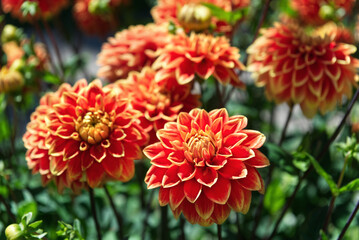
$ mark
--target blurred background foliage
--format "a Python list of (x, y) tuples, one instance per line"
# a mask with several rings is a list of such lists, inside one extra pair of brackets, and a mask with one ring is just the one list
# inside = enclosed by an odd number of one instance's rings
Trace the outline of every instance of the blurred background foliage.
[[(64, 54), (64, 77), (50, 72), (39, 72), (31, 67), (22, 69), (24, 76), (31, 81), (40, 78), (45, 80), (38, 85), (34, 81), (27, 84), (38, 87), (40, 91), (29, 91), (25, 93), (0, 94), (0, 239), (5, 239), (5, 228), (12, 223), (20, 223), (24, 214), (31, 212), (33, 221), (42, 220), (41, 227), (47, 234), (46, 239), (94, 239), (96, 234), (87, 191), (77, 196), (67, 189), (60, 195), (53, 183), (44, 188), (41, 184), (40, 175), (31, 175), (24, 158), (26, 150), (21, 139), (30, 115), (38, 104), (40, 98), (45, 91), (53, 89), (66, 78), (71, 83), (84, 76), (90, 80), (95, 79), (94, 59), (106, 39), (84, 35), (73, 23), (72, 10), (69, 6), (49, 23)], [(272, 180), (266, 191), (256, 237), (263, 240), (269, 234), (300, 178), (312, 163), (302, 153), (317, 156), (327, 143), (345, 112), (346, 105), (323, 116), (318, 114), (311, 120), (305, 119), (297, 107), (294, 107), (293, 116), (281, 147), (278, 143), (289, 107), (285, 105), (277, 106), (266, 99), (263, 88), (256, 88), (249, 74), (244, 72), (242, 76), (247, 86), (246, 91), (234, 91), (226, 106), (230, 115), (239, 114), (247, 116), (249, 120), (249, 129), (257, 129), (264, 133), (268, 139), (262, 150), (274, 166)], [(158, 190), (147, 190), (143, 179), (149, 164), (145, 159), (136, 162), (136, 175), (129, 183), (111, 182), (106, 184), (116, 207), (123, 216), (125, 236), (134, 239), (177, 239), (181, 234), (179, 220), (174, 219), (168, 207), (161, 208), (157, 201)], [(332, 193), (328, 184), (322, 176), (312, 170), (301, 186), (274, 239), (317, 239), (324, 220)], [(229, 218), (223, 225), (223, 239), (251, 239), (255, 220), (256, 209), (261, 199), (260, 194), (254, 191), (251, 207), (247, 215), (232, 213)], [(252, 0), (246, 19), (239, 27), (234, 35), (233, 44), (241, 50), (241, 61), (246, 59), (245, 51), (253, 40), (265, 2), (261, 0)], [(329, 229), (329, 240), (338, 236), (359, 198), (358, 186), (354, 191), (341, 193), (337, 198)], [(150, 9), (156, 4), (155, 0), (132, 0), (130, 4), (121, 8), (117, 14), (120, 22), (120, 30), (132, 25), (152, 22)], [(101, 188), (94, 191), (104, 240), (117, 239), (118, 226), (105, 190)], [(348, 149), (338, 144), (332, 144), (320, 162), (321, 167), (336, 181), (339, 177)], [(284, 12), (292, 16), (297, 13), (289, 7), (288, 0), (278, 0), (271, 3), (262, 27), (269, 27)], [(204, 227), (187, 223), (185, 227), (186, 239), (214, 239), (216, 235), (216, 226)], [(2, 27), (6, 24), (12, 24), (21, 28), (30, 41), (39, 41), (31, 24), (17, 21), (8, 14), (2, 16)], [(202, 97), (204, 108), (208, 110), (219, 108), (213, 79), (207, 82), (207, 87)], [(359, 120), (359, 104), (356, 103), (350, 117), (336, 141), (342, 144), (347, 143), (347, 137), (351, 135), (351, 125)], [(355, 146), (353, 157), (348, 162), (342, 186), (358, 177), (359, 163)], [(359, 238), (359, 219), (357, 215), (343, 239), (354, 240)], [(357, 4), (352, 14), (342, 23), (353, 30), (355, 22), (355, 13), (359, 13)], [(269, 168), (259, 171), (266, 182)], [(30, 45), (24, 47), (26, 55), (33, 55)], [(358, 135), (353, 135), (352, 140), (357, 147)], [(1, 66), (6, 63), (5, 55), (1, 54)], [(50, 49), (51, 54), (54, 55), (54, 49)], [(228, 85), (227, 91), (232, 91)]]

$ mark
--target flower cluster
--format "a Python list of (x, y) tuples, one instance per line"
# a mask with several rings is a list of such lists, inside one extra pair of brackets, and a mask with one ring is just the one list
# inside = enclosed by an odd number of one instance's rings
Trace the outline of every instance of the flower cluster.
[(110, 37), (107, 43), (103, 44), (102, 49), (98, 57), (98, 63), (101, 67), (97, 75), (113, 82), (119, 79), (127, 77), (130, 71), (141, 71), (142, 67), (152, 65), (155, 59), (155, 52), (167, 45), (170, 41), (171, 37), (168, 32), (167, 28), (168, 24), (157, 25), (153, 24), (149, 24), (144, 26), (142, 25), (133, 26), (127, 29), (117, 33), (114, 37)]
[(158, 130), (157, 135), (160, 141), (145, 148), (144, 153), (151, 161), (152, 165), (147, 173), (145, 180), (149, 189), (160, 187), (159, 201), (162, 206), (169, 204), (173, 214), (177, 217), (182, 213), (190, 223), (207, 226), (213, 223), (222, 224), (227, 218), (231, 210), (244, 213), (248, 211), (251, 200), (251, 191), (258, 191), (263, 193), (264, 189), (263, 180), (256, 169), (270, 165), (268, 159), (258, 150), (265, 141), (264, 135), (257, 131), (245, 129), (247, 122), (247, 118), (243, 116), (235, 116), (229, 117), (225, 109), (214, 110), (208, 113), (204, 110), (195, 109), (188, 113), (180, 113), (177, 122), (166, 123), (164, 129)]
[(171, 76), (175, 76), (179, 84), (186, 84), (193, 81), (196, 74), (202, 79), (206, 79), (213, 75), (219, 82), (225, 85), (230, 83), (234, 86), (244, 88), (244, 83), (239, 78), (235, 71), (239, 70), (243, 70), (244, 66), (239, 60), (240, 55), (238, 49), (230, 45), (228, 39), (224, 37), (215, 37), (211, 35), (199, 34), (192, 33), (189, 37), (183, 34), (179, 34), (174, 37), (170, 43), (163, 48), (157, 51), (158, 58), (156, 60), (153, 67), (158, 70), (157, 81), (161, 81)]
[(262, 30), (262, 36), (255, 41), (247, 50), (250, 55), (248, 70), (254, 72), (258, 86), (265, 86), (268, 98), (276, 101), (277, 103), (286, 102), (290, 104), (299, 104), (304, 114), (308, 117), (313, 117), (318, 109), (323, 114), (332, 109), (342, 101), (343, 96), (350, 98), (352, 95), (352, 90), (358, 79), (355, 68), (359, 66), (359, 61), (349, 55), (356, 51), (355, 46), (337, 42), (326, 33), (324, 37), (314, 32), (307, 34), (303, 28), (293, 22), (285, 23), (276, 23), (274, 27), (268, 29)]
[(87, 184), (92, 188), (100, 186), (103, 182), (113, 179), (121, 181), (129, 181), (134, 175), (134, 159), (141, 159), (141, 148), (148, 140), (147, 135), (140, 126), (137, 118), (141, 113), (132, 109), (126, 99), (118, 99), (118, 95), (109, 87), (102, 88), (101, 83), (97, 80), (89, 84), (84, 80), (79, 80), (73, 88), (65, 84), (53, 95), (45, 96), (40, 105), (33, 115), (23, 139), (28, 150), (27, 155), (29, 167), (45, 175), (42, 179), (50, 179), (54, 177), (59, 188), (63, 186), (70, 187), (74, 184), (79, 183)]

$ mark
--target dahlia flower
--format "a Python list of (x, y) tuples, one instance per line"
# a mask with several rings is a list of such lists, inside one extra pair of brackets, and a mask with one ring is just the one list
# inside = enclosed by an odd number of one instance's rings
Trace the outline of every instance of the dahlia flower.
[(41, 98), (39, 106), (36, 109), (31, 115), (30, 121), (27, 125), (27, 130), (23, 137), (24, 144), (27, 149), (26, 156), (27, 166), (31, 169), (33, 174), (39, 173), (41, 176), (43, 186), (47, 184), (52, 180), (54, 180), (59, 192), (63, 191), (64, 187), (71, 187), (76, 193), (83, 187), (83, 183), (76, 181), (72, 183), (68, 181), (66, 169), (62, 174), (56, 176), (51, 173), (50, 168), (50, 159), (51, 157), (48, 152), (48, 148), (46, 144), (46, 139), (50, 134), (45, 120), (47, 115), (52, 111), (52, 106), (59, 103), (65, 92), (71, 92), (73, 88), (68, 84), (62, 84), (56, 93), (48, 93)]
[(156, 72), (152, 69), (146, 66), (141, 72), (131, 72), (126, 81), (117, 81), (115, 84), (128, 94), (133, 108), (143, 113), (144, 114), (140, 117), (141, 125), (145, 131), (149, 133), (150, 137), (150, 143), (157, 141), (156, 134), (157, 130), (162, 129), (165, 123), (176, 120), (180, 112), (188, 112), (192, 109), (200, 105), (199, 99), (200, 95), (195, 95), (191, 93), (192, 85), (177, 85), (179, 84), (172, 85), (160, 84), (154, 80)]
[[(323, 19), (323, 14), (332, 14), (340, 8), (344, 9), (346, 14), (350, 13), (353, 6), (356, 0), (292, 0), (292, 7), (300, 14), (301, 20), (309, 24), (318, 25), (325, 23), (328, 19)], [(326, 7), (329, 10), (325, 10)], [(324, 12), (329, 11), (328, 13)]]
[(305, 116), (312, 118), (318, 110), (323, 114), (335, 107), (337, 103), (341, 103), (343, 96), (351, 99), (353, 86), (357, 86), (356, 82), (359, 78), (356, 74), (356, 69), (359, 65), (358, 60), (350, 56), (357, 49), (352, 45), (335, 42), (332, 37), (326, 35), (323, 37), (314, 32), (307, 34), (304, 29), (293, 23), (288, 24), (276, 23), (274, 27), (262, 31), (263, 36), (257, 39), (247, 50), (250, 55), (248, 63), (248, 70), (253, 72), (258, 86), (265, 86), (267, 97), (274, 100), (278, 103), (285, 102), (292, 104), (299, 104)]
[(98, 63), (101, 67), (98, 73), (98, 76), (107, 79), (112, 82), (122, 78), (126, 78), (130, 71), (140, 71), (145, 66), (149, 66), (154, 62), (155, 58), (154, 52), (170, 43), (170, 36), (167, 29), (167, 24), (158, 25), (152, 24), (132, 26), (130, 28), (117, 33), (114, 37), (109, 38), (107, 43), (104, 44), (98, 58)]
[(90, 35), (94, 35), (102, 37), (106, 36), (110, 32), (116, 29), (116, 28), (119, 25), (115, 16), (111, 11), (107, 14), (93, 14), (89, 12), (89, 5), (92, 0), (75, 0), (75, 4), (73, 10), (73, 15), (76, 22), (79, 28), (85, 33)]
[(189, 222), (193, 224), (197, 223), (204, 226), (212, 225), (212, 223), (221, 224), (225, 221), (232, 209), (237, 212), (247, 213), (251, 202), (251, 191), (265, 192), (263, 181), (256, 168), (261, 168), (269, 165), (269, 161), (258, 149), (265, 142), (265, 136), (257, 131), (244, 129), (247, 124), (247, 118), (243, 116), (235, 116), (229, 117), (225, 109), (214, 110), (208, 113), (204, 110), (195, 109), (188, 113), (180, 113), (177, 122), (166, 123), (165, 127), (156, 133), (160, 141), (145, 148), (144, 152), (147, 157), (151, 159), (151, 166), (145, 178), (148, 189), (159, 188), (159, 202), (162, 207), (168, 203), (176, 219), (182, 213)]
[[(141, 113), (131, 109), (127, 99), (118, 100), (115, 92), (110, 88), (106, 87), (102, 88), (100, 81), (96, 80), (88, 85), (85, 80), (81, 80), (69, 91), (59, 94), (58, 103), (47, 104), (50, 109), (40, 115), (45, 115), (45, 124), (39, 124), (35, 121), (36, 127), (28, 126), (28, 134), (24, 136), (25, 142), (32, 136), (36, 138), (43, 132), (47, 134), (44, 141), (45, 151), (48, 155), (48, 164), (45, 168), (49, 174), (54, 177), (62, 184), (68, 187), (76, 183), (86, 183), (92, 188), (97, 187), (107, 180), (112, 179), (123, 181), (129, 181), (134, 176), (134, 164), (133, 159), (141, 159), (141, 151), (140, 147), (146, 143), (148, 138), (139, 124), (137, 118)], [(39, 161), (34, 157), (40, 158), (38, 155), (29, 153), (27, 162), (34, 163), (34, 168)], [(46, 158), (39, 162), (45, 162)], [(31, 133), (29, 129), (35, 130)]]
[(212, 75), (221, 83), (225, 85), (229, 83), (237, 87), (244, 87), (244, 83), (240, 81), (235, 71), (244, 69), (243, 64), (239, 60), (239, 49), (231, 46), (227, 38), (223, 37), (214, 37), (210, 35), (198, 34), (192, 33), (189, 37), (183, 34), (179, 34), (174, 37), (171, 42), (157, 52), (158, 57), (153, 65), (154, 68), (159, 70), (156, 76), (156, 81), (161, 81), (169, 76), (174, 75), (176, 78), (179, 84), (186, 84), (194, 80), (196, 75), (203, 79), (207, 79)]
[(30, 20), (42, 18), (40, 19), (46, 19), (51, 17), (57, 14), (64, 8), (68, 5), (68, 0), (55, 0), (57, 1), (49, 0), (31, 0), (31, 2), (37, 2), (38, 4), (38, 11), (35, 16), (23, 16), (23, 14), (21, 10), (21, 5), (26, 1), (24, 0), (2, 0), (1, 2), (2, 8), (5, 13), (10, 13), (15, 17), (21, 20)]

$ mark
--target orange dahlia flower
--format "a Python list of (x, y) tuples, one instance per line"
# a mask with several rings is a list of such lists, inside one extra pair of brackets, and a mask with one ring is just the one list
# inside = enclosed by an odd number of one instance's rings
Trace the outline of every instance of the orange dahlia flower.
[[(92, 188), (99, 186), (105, 181), (109, 179), (124, 181), (130, 180), (134, 174), (134, 164), (133, 159), (141, 159), (141, 151), (140, 147), (146, 143), (148, 137), (140, 126), (137, 118), (141, 113), (131, 109), (127, 99), (119, 100), (117, 94), (110, 88), (106, 87), (102, 88), (100, 81), (96, 80), (88, 85), (84, 79), (76, 84), (72, 90), (61, 93), (63, 86), (54, 97), (59, 102), (52, 102), (45, 98), (44, 111), (39, 107), (38, 114), (35, 114), (28, 127), (28, 132), (24, 137), (24, 141), (30, 151), (28, 155), (28, 163), (35, 171), (39, 170), (42, 175), (50, 174), (62, 184), (68, 187), (79, 182), (87, 183)], [(35, 154), (38, 149), (45, 150), (40, 154)], [(45, 119), (36, 120), (45, 114)], [(39, 139), (40, 143), (36, 143), (35, 139)], [(32, 141), (37, 146), (32, 146)]]
[(130, 71), (140, 71), (145, 66), (149, 66), (154, 62), (155, 58), (154, 52), (167, 45), (170, 41), (171, 37), (168, 32), (167, 24), (158, 25), (153, 24), (132, 26), (130, 28), (117, 33), (114, 37), (110, 37), (107, 43), (104, 44), (98, 58), (98, 64), (102, 66), (97, 75), (104, 78), (112, 82), (122, 78), (126, 78)]
[(69, 84), (63, 84), (56, 93), (48, 93), (41, 98), (40, 104), (31, 115), (31, 119), (27, 126), (27, 130), (23, 137), (24, 144), (27, 149), (26, 155), (26, 159), (29, 169), (32, 169), (32, 174), (40, 173), (43, 185), (46, 185), (49, 181), (54, 180), (57, 186), (59, 192), (62, 192), (65, 186), (70, 187), (75, 191), (77, 191), (83, 187), (83, 183), (77, 181), (70, 183), (68, 180), (66, 170), (61, 174), (57, 176), (53, 175), (50, 170), (50, 157), (46, 143), (46, 139), (50, 134), (47, 127), (46, 121), (46, 117), (52, 110), (52, 105), (59, 103), (65, 92), (69, 92), (73, 90)]
[(21, 10), (21, 5), (26, 1), (24, 0), (2, 0), (1, 2), (2, 8), (5, 13), (10, 13), (15, 17), (21, 20), (31, 20), (40, 18), (45, 19), (49, 18), (59, 13), (62, 9), (68, 5), (68, 0), (55, 0), (57, 1), (49, 0), (31, 0), (31, 2), (37, 2), (38, 4), (38, 11), (35, 16), (23, 16), (23, 14)]
[(159, 200), (161, 207), (168, 204), (176, 218), (182, 213), (189, 222), (193, 224), (197, 223), (206, 226), (213, 223), (222, 224), (229, 215), (231, 210), (244, 213), (248, 211), (251, 201), (251, 191), (258, 191), (263, 193), (264, 189), (263, 181), (256, 168), (264, 167), (269, 165), (269, 161), (258, 149), (265, 142), (265, 136), (257, 131), (244, 129), (247, 124), (247, 118), (243, 116), (235, 116), (229, 117), (225, 109), (214, 110), (208, 113), (204, 110), (195, 109), (188, 113), (180, 113), (177, 122), (166, 123), (164, 129), (158, 130), (157, 135), (160, 141), (145, 148), (144, 152), (147, 157), (151, 159), (151, 166), (146, 175), (145, 181), (150, 189), (159, 187)]
[(357, 86), (356, 82), (359, 78), (356, 74), (356, 69), (359, 65), (359, 61), (349, 55), (357, 51), (353, 45), (335, 42), (332, 37), (326, 36), (322, 37), (315, 32), (308, 34), (304, 30), (294, 23), (288, 24), (276, 23), (274, 27), (262, 31), (263, 36), (257, 39), (247, 50), (249, 54), (248, 70), (254, 72), (258, 86), (265, 86), (267, 97), (276, 101), (277, 103), (286, 102), (290, 104), (295, 103), (299, 104), (305, 116), (309, 117), (313, 117), (318, 110), (323, 114), (335, 107), (337, 103), (340, 103), (343, 97), (351, 98), (353, 86)]
[[(332, 8), (332, 10), (327, 9), (329, 10), (327, 11), (335, 11), (340, 8), (344, 9), (346, 14), (350, 13), (353, 6), (355, 2), (355, 0), (292, 0), (292, 5), (295, 10), (297, 10), (301, 18), (301, 20), (309, 24), (318, 25), (320, 25), (326, 22), (327, 20), (322, 18), (320, 11), (322, 6), (326, 5), (330, 8)], [(327, 13), (330, 14), (334, 14), (332, 13)], [(326, 11), (321, 10), (324, 12)]]
[(161, 49), (157, 50), (158, 57), (152, 66), (160, 71), (156, 74), (157, 81), (161, 81), (174, 74), (179, 84), (186, 84), (194, 80), (196, 75), (203, 79), (207, 79), (212, 75), (220, 82), (225, 85), (229, 83), (237, 87), (244, 87), (244, 83), (240, 81), (235, 71), (244, 69), (243, 64), (239, 60), (240, 56), (238, 48), (231, 46), (227, 38), (223, 37), (214, 37), (211, 35), (198, 34), (192, 33), (189, 37), (183, 34), (179, 34), (174, 37), (171, 42)]
[(107, 14), (93, 14), (89, 12), (89, 5), (92, 0), (75, 0), (75, 4), (73, 10), (73, 15), (76, 22), (79, 28), (85, 33), (90, 35), (94, 35), (102, 37), (106, 36), (110, 32), (116, 29), (118, 25), (117, 19), (116, 19), (115, 15), (111, 12)]
[(150, 143), (157, 141), (156, 134), (158, 130), (163, 128), (165, 123), (176, 120), (180, 112), (188, 112), (194, 108), (200, 106), (199, 95), (195, 95), (191, 93), (192, 85), (177, 85), (179, 84), (172, 85), (160, 84), (154, 80), (156, 72), (152, 69), (146, 66), (141, 72), (131, 72), (126, 81), (121, 80), (116, 82), (116, 85), (122, 89), (130, 95), (131, 103), (133, 108), (143, 113), (144, 114), (140, 117), (141, 125), (145, 131), (149, 133), (150, 137)]

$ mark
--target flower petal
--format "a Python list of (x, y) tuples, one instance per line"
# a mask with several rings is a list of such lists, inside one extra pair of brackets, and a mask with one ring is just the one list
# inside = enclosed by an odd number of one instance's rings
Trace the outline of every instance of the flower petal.
[(254, 149), (255, 157), (249, 159), (244, 161), (243, 163), (252, 167), (258, 168), (262, 168), (270, 165), (269, 161), (265, 155), (258, 150)]
[(105, 172), (101, 164), (97, 163), (99, 162), (95, 162), (87, 169), (86, 173), (87, 181), (88, 185), (92, 188), (96, 188), (97, 187), (100, 185), (105, 174)]
[(165, 189), (166, 188), (172, 187), (176, 185), (181, 181), (177, 174), (178, 170), (178, 166), (174, 166), (176, 165), (173, 166), (169, 168), (168, 169), (164, 175), (162, 181), (162, 185)]
[(246, 177), (247, 173), (247, 170), (245, 165), (242, 161), (238, 160), (228, 159), (226, 164), (219, 170), (220, 175), (227, 179), (238, 179)]
[(237, 180), (241, 185), (244, 188), (248, 190), (255, 191), (260, 191), (264, 189), (264, 186), (263, 181), (260, 175), (256, 169), (252, 167), (248, 166), (247, 167), (248, 173), (246, 177)]
[(204, 187), (203, 190), (205, 194), (208, 198), (209, 199), (215, 203), (221, 204), (225, 204), (227, 201), (229, 197), (231, 190), (231, 186), (230, 181), (222, 177), (219, 177), (217, 182), (211, 187)]
[(171, 189), (167, 188), (160, 187), (159, 194), (159, 202), (160, 206), (164, 206), (168, 204), (170, 200), (169, 194)]
[(227, 204), (223, 205), (215, 204), (213, 213), (212, 214), (211, 218), (215, 223), (220, 225), (223, 224), (228, 217), (230, 213), (231, 209), (230, 208)]
[(97, 162), (101, 163), (104, 158), (105, 160), (106, 154), (106, 149), (104, 148), (100, 145), (92, 145), (90, 148), (90, 154)]
[(208, 219), (212, 214), (214, 210), (214, 206), (215, 204), (210, 200), (203, 194), (199, 196), (195, 203), (195, 207), (196, 211), (200, 217), (204, 219)]
[(186, 197), (189, 202), (193, 203), (197, 200), (200, 195), (202, 191), (202, 184), (199, 184), (196, 180), (192, 179), (188, 181), (185, 181), (184, 184), (184, 193)]
[(145, 183), (147, 184), (147, 188), (150, 189), (156, 188), (161, 186), (162, 180), (167, 170), (166, 168), (160, 168), (156, 166), (151, 166), (148, 171), (145, 178)]
[(176, 209), (182, 202), (185, 198), (185, 196), (183, 188), (183, 184), (179, 184), (175, 186), (170, 188), (169, 197), (169, 204), (171, 208), (172, 209)]
[(198, 182), (208, 187), (212, 187), (217, 181), (218, 180), (218, 176), (217, 171), (209, 167), (206, 167), (202, 168), (197, 168), (196, 171), (195, 177)]

